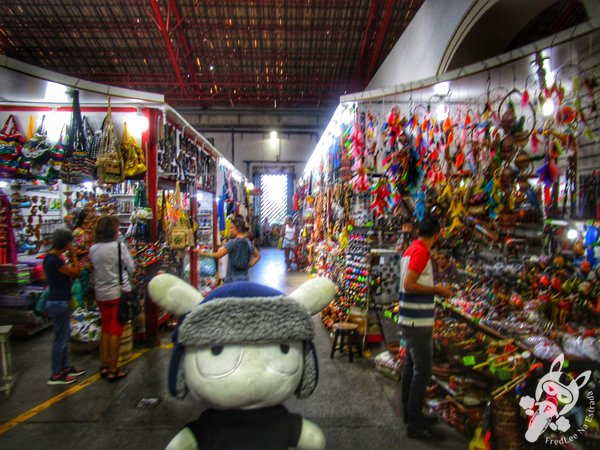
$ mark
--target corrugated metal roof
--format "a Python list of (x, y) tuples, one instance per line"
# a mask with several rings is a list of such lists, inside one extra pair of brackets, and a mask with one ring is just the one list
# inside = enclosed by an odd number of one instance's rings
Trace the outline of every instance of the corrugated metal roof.
[(385, 58), (424, 0), (252, 0), (101, 0), (62, 1), (58, 0), (17, 1), (0, 3), (0, 52), (20, 60), (73, 76), (123, 87), (161, 93), (171, 105), (192, 107), (239, 106), (317, 107), (334, 105), (343, 93), (361, 90)]

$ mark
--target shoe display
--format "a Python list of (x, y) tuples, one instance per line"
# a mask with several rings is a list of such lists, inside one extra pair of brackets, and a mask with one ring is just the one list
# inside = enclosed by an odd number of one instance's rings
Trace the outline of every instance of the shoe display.
[(429, 440), (436, 441), (440, 441), (445, 439), (445, 435), (441, 432), (427, 427), (413, 427), (406, 430), (406, 436), (411, 439)]
[(51, 385), (56, 385), (69, 384), (73, 383), (77, 381), (77, 378), (64, 372), (58, 375), (52, 375), (46, 384)]

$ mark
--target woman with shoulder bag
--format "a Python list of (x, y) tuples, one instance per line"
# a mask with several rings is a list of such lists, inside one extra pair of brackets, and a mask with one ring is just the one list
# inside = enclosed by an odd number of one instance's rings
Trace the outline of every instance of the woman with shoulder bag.
[[(118, 231), (119, 221), (116, 216), (105, 216), (99, 217), (96, 228), (95, 244), (90, 248), (89, 257), (94, 269), (96, 301), (99, 307), (102, 319), (101, 358), (101, 376), (106, 378), (110, 381), (116, 381), (126, 376), (127, 372), (123, 369), (118, 367), (118, 360), (121, 336), (125, 325), (119, 321), (117, 315), (122, 291), (128, 292), (132, 290), (129, 279), (134, 271), (134, 263), (131, 255), (126, 245), (118, 241)], [(118, 274), (120, 265), (125, 269), (122, 274)], [(121, 261), (119, 261), (119, 252), (121, 256)]]

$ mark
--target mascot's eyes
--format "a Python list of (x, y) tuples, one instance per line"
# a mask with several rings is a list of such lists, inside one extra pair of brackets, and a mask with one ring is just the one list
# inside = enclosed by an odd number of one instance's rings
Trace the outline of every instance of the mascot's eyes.
[(301, 370), (301, 365), (303, 361), (302, 342), (291, 342), (293, 343), (270, 344), (261, 346), (261, 352), (268, 369), (281, 374), (289, 376), (294, 374)]
[(228, 345), (224, 346), (218, 345), (201, 348), (194, 352), (194, 358), (197, 370), (203, 377), (217, 378), (226, 376), (234, 372), (240, 365), (243, 355), (243, 350), (241, 346), (237, 345)]

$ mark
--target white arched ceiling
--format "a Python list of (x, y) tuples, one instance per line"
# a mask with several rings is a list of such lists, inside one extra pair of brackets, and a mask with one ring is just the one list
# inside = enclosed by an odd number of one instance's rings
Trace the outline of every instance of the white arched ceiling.
[[(458, 68), (493, 57), (507, 51), (510, 43), (525, 27), (543, 11), (551, 6), (564, 0), (498, 0), (487, 2), (476, 2), (459, 25), (450, 41), (440, 62), (437, 74), (442, 74), (450, 70)], [(479, 7), (483, 3), (486, 7)]]
[[(452, 68), (463, 66), (463, 62), (473, 63), (504, 52), (507, 46), (516, 35), (521, 30), (542, 11), (558, 0), (425, 0), (421, 7), (384, 62), (369, 83), (365, 90), (380, 89), (440, 75)], [(600, 14), (600, 0), (582, 0), (589, 18), (595, 17)]]
[(440, 62), (448, 43), (465, 15), (471, 8), (472, 4), (479, 2), (472, 0), (425, 0), (421, 7), (388, 56), (370, 81), (365, 90), (369, 90), (387, 87), (435, 76)]

